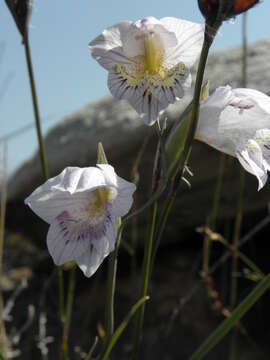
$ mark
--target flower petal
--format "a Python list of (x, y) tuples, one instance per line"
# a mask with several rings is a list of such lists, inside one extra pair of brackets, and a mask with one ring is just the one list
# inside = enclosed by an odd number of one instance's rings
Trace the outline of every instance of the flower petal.
[(184, 20), (179, 19), (172, 17), (165, 17), (160, 20), (161, 24), (169, 31), (174, 32), (178, 41), (178, 43), (175, 47), (166, 49), (166, 62), (172, 66), (175, 66), (179, 61), (183, 62), (185, 66), (189, 67), (193, 66), (200, 54), (202, 46), (204, 35), (204, 25), (191, 22)]
[(130, 182), (129, 182), (118, 176), (117, 177), (118, 191), (118, 195), (115, 200), (113, 204), (113, 212), (116, 217), (121, 217), (127, 214), (129, 211), (132, 205), (133, 201), (133, 193), (134, 193), (136, 189), (136, 185)]
[(113, 167), (109, 165), (103, 164), (96, 164), (102, 170), (108, 186), (114, 186), (117, 190), (117, 195), (113, 202), (112, 207), (113, 205), (112, 211), (115, 217), (121, 217), (128, 213), (132, 205), (133, 201), (132, 195), (136, 189), (136, 184), (129, 182), (118, 176), (116, 174)]
[(205, 107), (216, 107), (222, 109), (230, 103), (234, 97), (232, 88), (228, 85), (224, 86), (221, 86), (216, 89), (207, 99), (203, 101), (201, 105), (201, 110)]
[(47, 244), (49, 252), (53, 259), (56, 265), (61, 265), (66, 262), (74, 260), (75, 256), (79, 256), (86, 251), (90, 239), (85, 237), (86, 236), (81, 236), (81, 230), (77, 224), (77, 220), (72, 217), (67, 211), (65, 211), (57, 217), (51, 224), (47, 236)]
[[(75, 260), (87, 251), (89, 251), (94, 247), (99, 247), (100, 241), (105, 235), (108, 237), (109, 241), (106, 246), (110, 249), (114, 248), (111, 232), (115, 230), (115, 216), (108, 209), (105, 215), (100, 219), (98, 223), (93, 219), (82, 218), (80, 214), (72, 213), (65, 211), (58, 216), (52, 223), (47, 234), (47, 243), (48, 249), (56, 265), (61, 265), (68, 261)], [(102, 252), (108, 253), (106, 249)], [(106, 235), (108, 232), (109, 236)]]
[(101, 264), (106, 256), (112, 251), (114, 250), (117, 230), (114, 220), (108, 228), (105, 235), (96, 241), (93, 241), (88, 244), (86, 251), (79, 256), (75, 258), (75, 260), (80, 268), (83, 272), (86, 277), (89, 277), (93, 275)]
[(183, 98), (184, 94), (184, 88), (190, 87), (192, 81), (190, 71), (186, 68), (181, 69), (178, 67), (172, 72), (170, 72), (170, 75), (163, 79), (160, 78), (154, 79), (150, 82), (150, 89), (154, 96), (160, 101), (164, 103), (169, 103), (173, 104), (174, 102)]
[(263, 93), (255, 89), (243, 88), (232, 89), (233, 94), (237, 97), (245, 99), (249, 99), (253, 101), (253, 103), (258, 105), (263, 111), (269, 115), (270, 113), (270, 97)]
[(245, 170), (252, 174), (256, 176), (259, 182), (258, 189), (259, 190), (264, 186), (267, 180), (267, 171), (264, 166), (263, 161), (263, 155), (260, 147), (255, 140), (251, 139), (247, 143), (245, 148), (239, 147), (236, 152), (236, 156)]
[(112, 95), (118, 99), (129, 99), (133, 97), (141, 96), (145, 89), (145, 82), (142, 78), (137, 79), (134, 77), (132, 77), (126, 73), (121, 66), (115, 66), (115, 68), (109, 71), (108, 80), (108, 86), (110, 91)]
[(125, 21), (117, 24), (104, 30), (102, 34), (97, 37), (89, 43), (89, 49), (92, 55), (99, 63), (103, 67), (108, 70), (112, 69), (116, 63), (129, 64), (133, 62), (133, 60), (128, 58), (123, 52), (122, 44), (123, 46), (123, 38), (129, 30), (132, 23), (133, 22)]
[[(95, 167), (82, 168), (74, 167), (67, 167), (57, 176), (48, 180), (34, 191), (30, 196), (25, 199), (25, 203), (40, 217), (47, 222), (50, 223), (61, 213), (67, 209), (72, 209), (78, 206), (78, 202), (82, 201), (80, 193), (93, 190), (100, 186), (105, 186), (106, 184), (102, 171)], [(77, 193), (75, 197), (71, 197), (73, 193)]]
[(142, 95), (143, 96), (139, 96), (129, 99), (129, 101), (132, 106), (137, 112), (142, 119), (146, 124), (151, 126), (152, 125), (159, 119), (159, 117), (164, 111), (168, 105), (169, 104), (167, 100), (160, 100), (153, 96), (153, 94), (147, 88)]
[(268, 129), (261, 129), (257, 131), (256, 132), (254, 140), (259, 144), (259, 145), (262, 151), (263, 156), (263, 160), (264, 168), (268, 171), (270, 171), (270, 130)]
[(169, 31), (164, 27), (160, 21), (153, 17), (147, 17), (133, 23), (130, 27), (124, 38), (123, 36), (123, 51), (126, 56), (132, 58), (137, 56), (144, 55), (145, 51), (145, 36), (158, 37), (165, 48), (177, 46), (177, 39), (173, 31)]
[(258, 106), (249, 93), (248, 97), (245, 92), (241, 94), (237, 91), (238, 89), (232, 90), (229, 86), (218, 88), (209, 98), (202, 102), (200, 111), (200, 115), (196, 135), (196, 139), (205, 142), (211, 146), (230, 155), (235, 156), (236, 147), (241, 143), (245, 143), (250, 139), (254, 138), (256, 131), (262, 128), (268, 127), (270, 123), (270, 113), (267, 114), (262, 108)]

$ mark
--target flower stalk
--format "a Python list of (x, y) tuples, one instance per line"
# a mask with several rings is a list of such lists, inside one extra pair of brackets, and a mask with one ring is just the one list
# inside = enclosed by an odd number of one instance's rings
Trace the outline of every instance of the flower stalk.
[(194, 138), (198, 122), (200, 109), (200, 103), (201, 91), (204, 73), (210, 48), (214, 39), (214, 37), (221, 23), (218, 23), (215, 28), (211, 28), (211, 31), (208, 31), (208, 26), (206, 25), (204, 40), (200, 57), (196, 78), (195, 86), (194, 91), (192, 111), (190, 121), (190, 123), (182, 152), (177, 166), (172, 177), (171, 188), (164, 205), (157, 227), (156, 237), (158, 240), (155, 245), (154, 254), (152, 262), (152, 269), (159, 244), (161, 240), (166, 224), (168, 218), (176, 198), (176, 195), (180, 185), (182, 176), (184, 172), (185, 165), (190, 155), (192, 147), (192, 143)]
[[(209, 217), (207, 222), (207, 226), (213, 231), (215, 231), (217, 214), (218, 214), (218, 210), (220, 201), (222, 186), (226, 156), (225, 154), (221, 154), (220, 157), (219, 163), (218, 178), (217, 178), (215, 191), (213, 201), (211, 213)], [(210, 237), (206, 234), (205, 235), (203, 245), (203, 264), (202, 269), (204, 276), (208, 276), (210, 258), (211, 250), (211, 241)]]
[[(38, 103), (38, 99), (35, 82), (32, 61), (30, 48), (28, 34), (24, 38), (23, 44), (24, 46), (27, 65), (29, 79), (31, 91), (33, 107), (35, 120), (36, 131), (39, 145), (40, 159), (44, 178), (46, 181), (49, 177), (49, 172), (47, 159), (45, 147), (41, 129), (40, 115)], [(58, 286), (59, 308), (59, 312), (60, 320), (64, 327), (64, 294), (63, 271), (61, 267), (58, 267), (57, 271), (58, 275)]]
[(49, 177), (49, 173), (47, 159), (45, 149), (45, 147), (42, 135), (40, 117), (38, 102), (37, 92), (36, 89), (33, 69), (29, 41), (28, 37), (26, 36), (23, 43), (24, 45), (25, 53), (30, 84), (31, 90), (33, 107), (35, 120), (36, 130), (38, 139), (40, 154), (40, 159), (42, 167), (43, 174), (46, 181)]
[[(244, 192), (245, 184), (245, 173), (243, 168), (241, 166), (240, 171), (240, 182), (238, 195), (237, 206), (237, 210), (235, 222), (234, 235), (233, 244), (234, 248), (237, 248), (239, 243), (241, 232), (243, 213)], [(247, 86), (247, 13), (244, 13), (242, 19), (242, 86), (245, 87)], [(237, 302), (237, 295), (238, 281), (236, 276), (238, 268), (238, 256), (236, 252), (232, 257), (231, 280), (230, 305), (230, 308), (233, 309)], [(236, 358), (237, 344), (237, 336), (236, 331), (232, 332), (230, 348), (230, 360), (234, 360)]]
[(114, 300), (116, 280), (118, 252), (121, 240), (122, 227), (121, 224), (121, 220), (120, 218), (117, 220), (118, 230), (115, 247), (114, 251), (110, 254), (108, 262), (108, 272), (106, 294), (105, 317), (105, 338), (104, 347), (107, 347), (114, 332)]
[(76, 267), (74, 265), (70, 271), (69, 284), (67, 298), (65, 313), (65, 315), (63, 321), (63, 326), (62, 347), (63, 360), (68, 360), (69, 356), (68, 341), (69, 333), (71, 318), (73, 303), (74, 300), (75, 282)]
[[(152, 251), (154, 232), (156, 224), (157, 210), (157, 201), (155, 201), (153, 205), (151, 226), (150, 233), (147, 240), (145, 244), (143, 264), (142, 271), (141, 283), (140, 298), (145, 298), (147, 294), (149, 282), (151, 274), (151, 263)], [(132, 359), (134, 360), (139, 359), (139, 350), (142, 334), (143, 323), (144, 319), (145, 303), (143, 303), (138, 312), (135, 321), (135, 329), (133, 346), (133, 350)]]
[[(7, 189), (7, 143), (4, 141), (2, 149), (2, 170), (1, 183), (0, 216), (0, 278), (2, 277), (3, 257), (4, 245), (5, 229), (6, 211)], [(2, 289), (0, 285), (0, 350), (2, 354), (2, 358), (5, 360), (6, 358), (7, 343), (5, 325), (3, 317), (3, 306), (4, 308)]]

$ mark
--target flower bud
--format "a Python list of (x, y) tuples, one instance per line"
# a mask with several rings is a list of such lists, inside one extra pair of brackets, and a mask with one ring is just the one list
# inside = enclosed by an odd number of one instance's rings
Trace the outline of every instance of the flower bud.
[(198, 3), (200, 10), (208, 23), (212, 24), (218, 21), (222, 21), (230, 18), (242, 13), (246, 11), (255, 5), (260, 1), (258, 0), (198, 0)]
[(8, 7), (14, 19), (19, 31), (24, 39), (27, 35), (28, 29), (29, 20), (31, 15), (32, 10), (33, 0), (5, 0)]

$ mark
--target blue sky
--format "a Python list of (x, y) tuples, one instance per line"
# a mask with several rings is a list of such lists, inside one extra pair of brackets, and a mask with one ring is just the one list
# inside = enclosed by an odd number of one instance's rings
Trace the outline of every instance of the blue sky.
[[(83, 0), (37, 0), (34, 4), (34, 9), (30, 25), (30, 41), (35, 74), (39, 98), (41, 116), (45, 120), (42, 126), (44, 134), (65, 115), (90, 102), (109, 94), (106, 84), (106, 72), (90, 57), (87, 46), (89, 41), (99, 34), (105, 28), (122, 20), (136, 20), (151, 15), (160, 18), (166, 16), (173, 16), (199, 22), (204, 22), (197, 6), (197, 0), (168, 0), (164, 1), (154, 0), (138, 0), (134, 1), (120, 0), (109, 1)], [(34, 121), (25, 60), (24, 51), (19, 34), (4, 1), (0, 1), (0, 137), (28, 124)], [(35, 131), (31, 130), (9, 142), (8, 147), (8, 171), (13, 171), (23, 160), (31, 155), (37, 146)], [(269, 24), (270, 4), (268, 0), (248, 12), (248, 38), (250, 42), (265, 38), (270, 37), (270, 28)], [(214, 48), (226, 48), (241, 44), (241, 16), (234, 21), (229, 21), (223, 25), (214, 43)]]

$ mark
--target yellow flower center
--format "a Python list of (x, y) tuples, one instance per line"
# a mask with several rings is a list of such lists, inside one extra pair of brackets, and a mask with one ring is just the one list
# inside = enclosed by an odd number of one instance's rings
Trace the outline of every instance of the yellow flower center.
[(95, 190), (91, 192), (91, 195), (90, 200), (87, 207), (87, 212), (93, 216), (99, 216), (103, 214), (104, 212), (105, 203), (111, 201), (112, 199), (112, 195), (110, 189), (106, 187), (100, 187)]
[(161, 69), (163, 58), (164, 53), (164, 49), (162, 41), (159, 35), (151, 33), (149, 34), (145, 34), (144, 37), (144, 71), (147, 72), (152, 75), (159, 74)]

